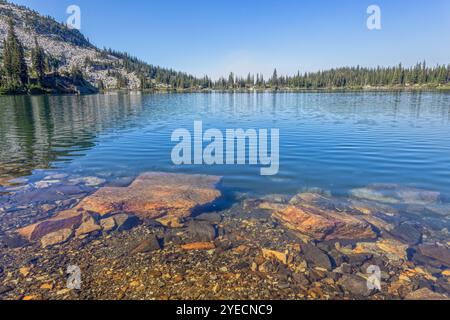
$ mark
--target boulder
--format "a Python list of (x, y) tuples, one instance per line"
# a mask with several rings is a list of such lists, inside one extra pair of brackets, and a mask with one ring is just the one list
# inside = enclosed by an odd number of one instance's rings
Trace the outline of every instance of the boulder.
[(425, 205), (437, 202), (441, 193), (432, 191), (392, 184), (373, 184), (363, 188), (353, 189), (350, 193), (354, 198), (375, 201), (390, 204), (410, 204)]
[(344, 274), (341, 279), (340, 281), (340, 285), (347, 291), (351, 294), (358, 297), (368, 297), (373, 292), (369, 288), (367, 284), (367, 280), (359, 276), (354, 275)]
[(187, 236), (191, 241), (198, 242), (210, 242), (214, 240), (217, 236), (217, 232), (216, 227), (206, 222), (191, 221), (188, 225), (187, 232)]
[(431, 245), (420, 245), (418, 248), (418, 252), (422, 255), (433, 259), (446, 266), (450, 266), (450, 249), (445, 246)]
[(139, 225), (140, 221), (136, 216), (125, 214), (117, 214), (112, 217), (114, 220), (118, 231), (124, 231), (129, 230)]
[(57, 244), (61, 244), (67, 241), (72, 237), (73, 231), (72, 229), (60, 229), (60, 230), (50, 233), (47, 234), (41, 238), (41, 244), (43, 248), (46, 248)]
[(164, 226), (168, 228), (180, 228), (184, 227), (184, 225), (182, 219), (182, 218), (174, 216), (166, 216), (156, 219), (157, 222)]
[(404, 244), (401, 242), (394, 239), (382, 239), (374, 243), (365, 242), (357, 243), (355, 249), (349, 250), (341, 249), (341, 253), (342, 252), (349, 255), (368, 254), (379, 255), (383, 255), (387, 257), (390, 261), (394, 261), (407, 260), (407, 250), (409, 246)]
[(307, 262), (313, 265), (313, 266), (322, 268), (331, 271), (333, 268), (332, 262), (327, 254), (315, 246), (310, 244), (303, 244), (301, 247), (303, 255), (304, 255)]
[(428, 288), (422, 288), (420, 289), (412, 292), (408, 294), (405, 298), (405, 300), (448, 300), (450, 299), (446, 296), (432, 291)]
[[(222, 179), (214, 176), (196, 175), (185, 175), (162, 173), (147, 173), (140, 176), (128, 187), (121, 188), (117, 187), (105, 187), (100, 189), (92, 195), (83, 199), (75, 208), (58, 213), (56, 216), (17, 230), (18, 234), (30, 241), (36, 241), (51, 233), (66, 229), (76, 230), (76, 235), (80, 236), (101, 230), (102, 228), (107, 232), (117, 229), (121, 231), (130, 229), (139, 223), (139, 217), (146, 218), (158, 218), (167, 217), (182, 218), (191, 215), (195, 209), (211, 203), (222, 194), (214, 187)], [(83, 191), (78, 186), (70, 186), (63, 189), (63, 194), (69, 194)], [(93, 215), (106, 218), (98, 224)], [(32, 200), (40, 199), (42, 194), (37, 195), (31, 194)], [(92, 178), (86, 182), (94, 182)], [(53, 194), (51, 190), (47, 192)]]
[(104, 232), (109, 232), (114, 231), (117, 227), (114, 217), (107, 217), (107, 218), (100, 220), (100, 224)]
[(281, 205), (277, 204), (263, 203), (260, 208), (271, 209), (273, 217), (280, 221), (284, 225), (290, 229), (309, 236), (317, 240), (334, 240), (357, 239), (375, 239), (377, 236), (368, 223), (358, 217), (353, 216), (345, 213), (332, 210), (325, 210), (314, 205), (310, 205), (305, 203), (299, 203), (295, 206), (291, 205)]
[(131, 250), (131, 255), (137, 254), (140, 253), (147, 253), (155, 251), (160, 250), (162, 249), (161, 245), (158, 239), (155, 235), (150, 235), (149, 237), (141, 242)]
[(83, 213), (76, 210), (68, 210), (62, 212), (58, 214), (54, 217), (31, 225), (21, 229), (17, 230), (19, 234), (28, 240), (33, 241), (41, 239), (45, 235), (64, 229), (69, 229), (71, 230), (79, 226), (82, 222), (83, 217)]
[(282, 263), (283, 264), (288, 264), (288, 254), (285, 252), (281, 252), (269, 249), (262, 248), (262, 254), (264, 258), (269, 259), (275, 259)]
[(93, 217), (88, 214), (85, 214), (82, 221), (81, 225), (76, 229), (75, 234), (77, 237), (93, 233), (101, 230), (102, 228), (101, 227), (96, 221)]
[(220, 197), (221, 193), (214, 187), (220, 182), (221, 178), (214, 176), (173, 174), (165, 173), (145, 173), (138, 177), (130, 186), (122, 188), (118, 187), (108, 187), (100, 188), (98, 191), (82, 200), (78, 207), (83, 210), (95, 212), (101, 215), (105, 215), (118, 212), (132, 213), (142, 218), (157, 218), (169, 215), (180, 217), (186, 217), (191, 215), (195, 208), (209, 204)]
[(416, 245), (420, 243), (422, 239), (422, 234), (419, 228), (421, 228), (420, 227), (410, 223), (402, 223), (394, 228), (391, 232), (392, 235), (410, 245)]

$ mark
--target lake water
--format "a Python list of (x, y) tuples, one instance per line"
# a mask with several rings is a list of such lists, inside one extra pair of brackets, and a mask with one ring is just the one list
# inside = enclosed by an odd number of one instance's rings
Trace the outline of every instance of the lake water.
[[(25, 176), (30, 181), (37, 181), (51, 172), (103, 177), (109, 180), (125, 177), (134, 177), (145, 171), (163, 171), (181, 173), (204, 173), (224, 176), (224, 186), (232, 190), (260, 195), (269, 194), (293, 194), (305, 188), (319, 188), (344, 196), (349, 190), (375, 183), (393, 183), (438, 191), (445, 195), (450, 195), (450, 94), (446, 93), (216, 93), (201, 94), (113, 94), (86, 96), (34, 96), (0, 97), (0, 177), (4, 181)], [(201, 120), (205, 130), (210, 128), (225, 129), (280, 128), (280, 174), (273, 176), (260, 176), (260, 166), (176, 166), (171, 163), (171, 152), (176, 143), (171, 142), (171, 133), (178, 128), (185, 128), (192, 131), (195, 120)]]

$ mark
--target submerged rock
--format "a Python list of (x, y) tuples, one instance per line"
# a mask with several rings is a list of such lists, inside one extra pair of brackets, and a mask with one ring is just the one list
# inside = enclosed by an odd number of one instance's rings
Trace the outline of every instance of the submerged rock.
[(137, 254), (140, 253), (146, 253), (154, 251), (161, 250), (162, 248), (160, 243), (157, 237), (153, 235), (151, 235), (146, 239), (144, 240), (136, 246), (131, 250), (131, 255)]
[(83, 213), (75, 210), (68, 210), (60, 213), (54, 217), (31, 225), (24, 228), (19, 229), (17, 232), (22, 236), (27, 239), (31, 241), (39, 240), (44, 236), (51, 233), (64, 229), (68, 229), (72, 230), (73, 228), (77, 227), (81, 224), (83, 217)]
[(422, 238), (422, 234), (418, 226), (410, 223), (402, 223), (394, 228), (391, 232), (391, 234), (400, 239), (404, 241), (410, 245), (415, 245), (420, 243)]
[(188, 224), (187, 233), (187, 237), (191, 240), (195, 242), (210, 242), (214, 240), (217, 236), (217, 231), (216, 227), (206, 222), (202, 222), (192, 221)]
[(405, 300), (448, 300), (450, 299), (446, 296), (432, 291), (428, 288), (424, 288), (417, 290), (408, 294), (405, 298)]
[(75, 234), (77, 237), (80, 236), (89, 234), (94, 232), (99, 231), (102, 229), (101, 227), (92, 216), (88, 215), (85, 215), (81, 224), (76, 230)]
[(359, 276), (344, 274), (340, 281), (341, 286), (347, 291), (351, 293), (353, 295), (360, 297), (367, 297), (371, 295), (372, 292), (373, 291), (369, 289), (367, 284), (367, 280)]
[(369, 200), (391, 204), (413, 204), (424, 205), (434, 203), (439, 199), (441, 193), (432, 191), (420, 189), (393, 184), (373, 184), (363, 188), (354, 189), (350, 192), (351, 196), (360, 199)]
[(301, 246), (302, 252), (304, 255), (308, 263), (310, 263), (314, 266), (326, 269), (326, 270), (330, 271), (334, 268), (332, 262), (327, 254), (315, 246), (310, 244), (305, 244)]
[(325, 210), (312, 205), (299, 203), (295, 206), (291, 205), (283, 205), (264, 203), (260, 206), (265, 209), (272, 209), (272, 215), (288, 228), (309, 236), (317, 240), (332, 240), (355, 239), (375, 239), (377, 236), (368, 223), (357, 217), (341, 212), (330, 210)]
[(190, 216), (195, 208), (209, 204), (220, 197), (221, 193), (214, 187), (222, 178), (214, 176), (173, 174), (165, 173), (145, 173), (140, 176), (128, 187), (123, 188), (113, 187), (105, 187), (100, 189), (92, 195), (82, 200), (78, 207), (86, 211), (91, 211), (103, 215), (119, 212), (132, 213), (143, 218), (157, 218), (169, 215), (180, 217), (185, 217)]
[(126, 231), (131, 229), (139, 225), (140, 221), (137, 217), (132, 215), (126, 214), (117, 214), (112, 217), (114, 220), (118, 231)]
[(80, 178), (77, 178), (69, 180), (69, 182), (76, 184), (83, 184), (87, 186), (93, 187), (101, 185), (105, 183), (106, 181), (107, 180), (96, 177), (84, 177)]
[(269, 249), (262, 248), (262, 254), (264, 258), (269, 259), (275, 259), (286, 265), (288, 262), (289, 257), (287, 253), (285, 252), (281, 252)]
[(24, 246), (27, 245), (28, 242), (21, 236), (15, 235), (11, 236), (6, 236), (0, 239), (0, 247), (4, 246), (11, 249), (19, 248)]
[[(101, 188), (97, 192), (81, 201), (75, 208), (61, 212), (51, 218), (17, 230), (18, 234), (28, 240), (33, 241), (39, 240), (45, 236), (63, 230), (74, 230), (76, 236), (81, 236), (102, 230), (108, 232), (115, 230), (121, 231), (131, 229), (140, 223), (138, 216), (143, 218), (166, 217), (173, 217), (177, 218), (191, 215), (194, 209), (212, 202), (222, 194), (214, 186), (220, 181), (219, 177), (196, 175), (181, 175), (161, 173), (146, 173), (137, 178), (128, 188)], [(208, 237), (202, 237), (199, 241), (212, 241), (210, 228), (206, 227), (202, 230), (198, 229), (196, 232)]]
[(61, 244), (67, 241), (72, 237), (73, 231), (72, 229), (63, 229), (47, 234), (41, 238), (41, 243), (43, 248), (46, 248), (57, 244)]
[(438, 261), (444, 265), (446, 266), (450, 266), (450, 249), (444, 246), (432, 245), (420, 245), (418, 248), (418, 252), (422, 255), (426, 257), (428, 257)]

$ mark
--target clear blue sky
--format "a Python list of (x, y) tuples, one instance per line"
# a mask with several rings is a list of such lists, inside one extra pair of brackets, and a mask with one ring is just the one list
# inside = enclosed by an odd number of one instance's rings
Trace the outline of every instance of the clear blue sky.
[[(312, 71), (346, 65), (360, 65), (367, 66), (403, 64), (411, 65), (418, 61), (427, 60), (429, 64), (450, 63), (450, 0), (275, 0), (127, 0), (13, 0), (13, 2), (25, 5), (45, 14), (51, 15), (59, 21), (67, 21), (66, 8), (73, 3), (80, 6), (82, 14), (82, 31), (94, 44), (129, 52), (150, 63), (188, 72), (197, 75), (209, 74), (214, 77), (234, 71), (238, 74), (262, 72), (268, 76), (275, 67), (283, 74), (291, 74), (297, 71)], [(370, 31), (366, 28), (367, 7), (372, 4), (380, 5), (382, 14), (382, 30)]]

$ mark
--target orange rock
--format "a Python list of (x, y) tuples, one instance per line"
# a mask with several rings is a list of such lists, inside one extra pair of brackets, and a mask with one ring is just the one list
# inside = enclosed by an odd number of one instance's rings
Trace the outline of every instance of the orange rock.
[(24, 277), (27, 277), (28, 276), (30, 272), (30, 268), (26, 267), (23, 267), (19, 269), (20, 274)]
[(263, 248), (262, 251), (263, 257), (267, 259), (275, 259), (279, 261), (284, 264), (287, 264), (288, 262), (288, 255), (287, 253), (279, 252), (274, 250), (266, 249)]
[(84, 235), (89, 234), (96, 231), (100, 231), (102, 228), (95, 220), (92, 216), (91, 216), (87, 214), (83, 216), (83, 220), (81, 224), (76, 231), (75, 235), (78, 237)]
[(94, 213), (103, 216), (118, 213), (129, 213), (144, 218), (166, 218), (172, 221), (176, 218), (183, 218), (191, 215), (194, 209), (208, 204), (220, 197), (221, 193), (215, 187), (220, 181), (221, 177), (201, 175), (189, 175), (162, 173), (145, 173), (138, 177), (129, 187), (119, 188), (105, 187), (100, 189), (94, 194), (83, 199), (75, 208), (62, 212), (51, 218), (17, 230), (20, 235), (31, 241), (39, 240), (48, 235), (64, 230), (76, 230), (76, 235), (79, 236), (103, 229), (93, 218), (89, 213)]
[(199, 206), (205, 205), (212, 202), (222, 194), (214, 186), (220, 181), (220, 177), (200, 175), (189, 175), (162, 173), (147, 173), (138, 177), (129, 187), (123, 188), (115, 188), (108, 187), (102, 188), (92, 195), (84, 199), (77, 207), (86, 211), (96, 212), (101, 215), (117, 212), (131, 213), (144, 218), (158, 218), (168, 215), (180, 217), (185, 217), (191, 215), (193, 209)]
[(260, 206), (263, 208), (272, 210), (272, 215), (288, 228), (306, 235), (318, 240), (331, 240), (354, 239), (372, 239), (376, 238), (376, 234), (368, 223), (357, 217), (341, 212), (330, 210), (325, 210), (313, 205), (299, 203), (295, 205), (276, 205), (267, 203)]
[(40, 289), (47, 290), (52, 290), (54, 287), (53, 283), (45, 283), (47, 284), (42, 284), (40, 287)]
[(22, 298), (23, 301), (29, 301), (38, 299), (36, 297), (36, 296), (29, 295)]
[(182, 248), (185, 250), (210, 250), (215, 249), (215, 244), (210, 242), (195, 242), (197, 243), (193, 243), (182, 245)]
[(164, 226), (170, 228), (180, 228), (184, 227), (184, 225), (179, 217), (167, 216), (157, 219), (156, 220)]

